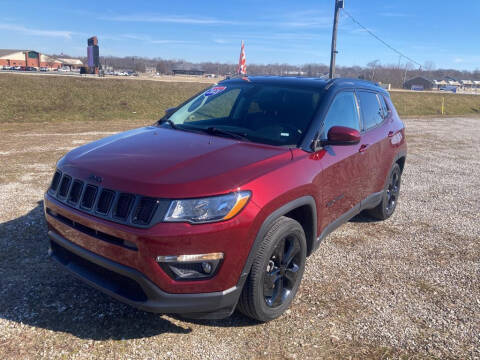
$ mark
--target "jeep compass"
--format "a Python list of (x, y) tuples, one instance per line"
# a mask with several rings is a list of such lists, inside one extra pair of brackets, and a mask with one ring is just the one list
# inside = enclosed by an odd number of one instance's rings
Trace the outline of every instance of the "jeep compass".
[(225, 318), (237, 308), (252, 319), (267, 321), (277, 318), (289, 307), (300, 285), (307, 257), (317, 249), (324, 238), (336, 228), (364, 210), (380, 220), (392, 216), (399, 198), (400, 182), (406, 158), (404, 127), (387, 92), (374, 83), (349, 79), (328, 80), (303, 78), (261, 77), (245, 77), (225, 80), (201, 92), (177, 107), (169, 109), (156, 124), (124, 132), (76, 148), (59, 160), (44, 201), (51, 256), (78, 278), (119, 300), (146, 311), (161, 313), (174, 313), (193, 318)]

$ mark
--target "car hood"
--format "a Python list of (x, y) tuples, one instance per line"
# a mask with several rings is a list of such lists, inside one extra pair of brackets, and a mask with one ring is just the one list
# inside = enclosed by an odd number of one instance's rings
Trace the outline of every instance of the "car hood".
[(90, 182), (101, 181), (99, 185), (116, 190), (157, 197), (182, 198), (207, 196), (231, 191), (268, 172), (285, 164), (291, 160), (291, 150), (284, 148), (183, 131), (150, 126), (125, 132), (84, 145), (71, 151), (59, 161), (58, 168), (73, 176)]

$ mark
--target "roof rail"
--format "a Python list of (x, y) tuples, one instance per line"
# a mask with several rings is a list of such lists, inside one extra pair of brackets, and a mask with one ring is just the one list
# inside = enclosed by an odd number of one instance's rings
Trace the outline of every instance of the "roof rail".
[(341, 79), (339, 78), (330, 78), (327, 82), (327, 83), (325, 87), (326, 91), (327, 90), (336, 82), (334, 81)]
[(332, 85), (339, 81), (353, 81), (358, 83), (362, 83), (370, 85), (373, 85), (381, 88), (381, 86), (377, 83), (379, 82), (374, 82), (367, 80), (363, 79), (349, 78), (331, 78), (333, 79), (329, 79), (325, 88), (326, 89), (330, 88)]

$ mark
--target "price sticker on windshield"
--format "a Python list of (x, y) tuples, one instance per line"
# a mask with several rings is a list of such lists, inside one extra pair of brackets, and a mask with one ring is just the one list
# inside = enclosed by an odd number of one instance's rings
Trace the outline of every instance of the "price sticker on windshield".
[(207, 96), (216, 95), (224, 91), (227, 87), (225, 86), (215, 86), (217, 87), (212, 87), (212, 88), (206, 91), (204, 95)]

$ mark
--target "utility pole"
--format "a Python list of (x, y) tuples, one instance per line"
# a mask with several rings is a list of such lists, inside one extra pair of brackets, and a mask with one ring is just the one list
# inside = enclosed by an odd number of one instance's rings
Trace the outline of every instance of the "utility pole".
[(405, 64), (405, 69), (403, 78), (402, 89), (406, 81), (407, 71), (408, 63)]
[(335, 66), (336, 54), (338, 53), (336, 49), (337, 31), (338, 22), (339, 14), (339, 10), (344, 7), (344, 0), (335, 0), (335, 6), (334, 19), (332, 35), (331, 52), (330, 68), (329, 73), (329, 78), (331, 79), (334, 77), (335, 73)]

